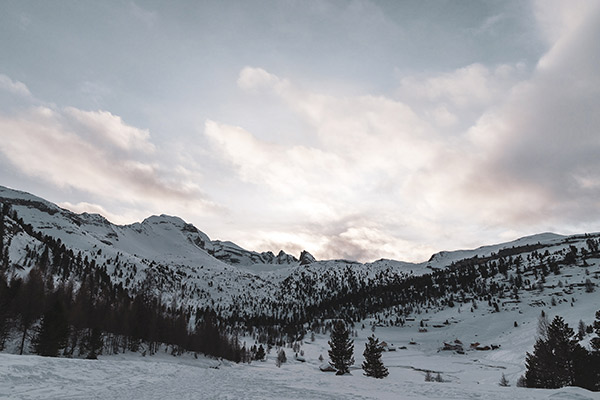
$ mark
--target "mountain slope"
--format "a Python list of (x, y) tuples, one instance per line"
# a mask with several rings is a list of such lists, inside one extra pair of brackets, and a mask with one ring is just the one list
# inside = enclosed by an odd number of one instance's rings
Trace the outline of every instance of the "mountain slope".
[[(64, 304), (71, 304), (71, 337), (82, 341), (63, 350), (66, 357), (77, 356), (73, 349), (88, 351), (94, 325), (78, 325), (81, 293), (89, 293), (90, 309), (114, 323), (102, 325), (103, 354), (117, 354), (127, 350), (153, 354), (167, 342), (173, 354), (180, 354), (182, 348), (208, 353), (208, 339), (215, 334), (233, 347), (228, 359), (239, 361), (252, 356), (259, 343), (291, 347), (305, 355), (280, 369), (265, 367), (269, 376), (289, 368), (313, 380), (323, 379), (318, 356), (327, 353), (327, 341), (333, 319), (345, 319), (353, 329), (357, 365), (361, 362), (360, 348), (373, 332), (390, 346), (383, 357), (392, 381), (401, 383), (386, 393), (393, 399), (400, 393), (437, 393), (436, 383), (422, 383), (426, 372), (440, 373), (444, 382), (441, 397), (463, 398), (465, 391), (476, 397), (502, 398), (507, 393), (538, 398), (522, 389), (498, 389), (497, 383), (502, 373), (513, 383), (524, 373), (525, 353), (532, 350), (541, 311), (552, 317), (560, 314), (574, 329), (579, 323), (589, 327), (598, 308), (597, 288), (600, 284), (600, 234), (564, 236), (545, 232), (506, 243), (472, 249), (436, 253), (427, 262), (411, 263), (383, 259), (364, 264), (347, 260), (317, 260), (305, 251), (296, 259), (282, 252), (278, 256), (246, 250), (228, 241), (212, 241), (206, 234), (176, 216), (152, 216), (137, 224), (115, 226), (99, 215), (73, 213), (32, 195), (0, 187), (0, 350), (5, 338), (9, 349), (36, 349), (26, 332), (41, 329), (45, 316), (40, 313), (25, 327), (21, 304), (27, 297), (19, 294), (10, 298), (12, 331), (3, 329), (3, 301), (13, 293), (23, 293), (37, 275), (51, 300), (55, 293), (71, 293)], [(359, 387), (373, 383), (356, 372), (351, 382)], [(586, 398), (584, 390), (554, 392)], [(175, 328), (175, 334), (160, 342), (159, 333)], [(582, 343), (589, 348), (593, 333), (584, 333)], [(379, 397), (380, 392), (367, 392), (362, 397)], [(152, 331), (143, 337), (135, 328)], [(132, 295), (119, 297), (120, 290)], [(126, 331), (118, 325), (126, 321)], [(283, 372), (280, 379), (290, 380)], [(73, 290), (59, 291), (71, 285)], [(24, 385), (20, 379), (15, 387)]]
[[(272, 253), (248, 251), (228, 241), (212, 241), (206, 234), (179, 218), (165, 215), (149, 217), (140, 223), (118, 226), (95, 214), (76, 214), (30, 194), (0, 187), (0, 202), (15, 211), (22, 224), (7, 216), (5, 240), (6, 275), (25, 277), (34, 265), (33, 253), (39, 256), (44, 250), (44, 244), (32, 232), (48, 235), (82, 259), (94, 260), (96, 265), (104, 269), (112, 282), (134, 292), (141, 289), (148, 290), (167, 304), (175, 303), (192, 307), (209, 307), (224, 317), (251, 319), (267, 317), (288, 323), (341, 312), (358, 317), (368, 310), (372, 311), (419, 298), (418, 289), (448, 299), (450, 292), (443, 286), (465, 280), (463, 290), (470, 293), (477, 290), (485, 266), (485, 275), (498, 273), (500, 263), (504, 271), (515, 268), (515, 258), (521, 267), (528, 265), (535, 270), (545, 263), (557, 263), (570, 254), (571, 248), (576, 249), (569, 262), (579, 262), (591, 256), (590, 240), (597, 240), (598, 234), (566, 237), (549, 233), (522, 238), (511, 242), (474, 249), (436, 253), (429, 261), (417, 264), (384, 259), (365, 264), (344, 260), (316, 261), (308, 252), (303, 252), (299, 260), (282, 252), (276, 256)], [(512, 286), (497, 279), (493, 286)], [(531, 258), (543, 252), (547, 252), (547, 258)], [(23, 226), (31, 225), (30, 234)]]

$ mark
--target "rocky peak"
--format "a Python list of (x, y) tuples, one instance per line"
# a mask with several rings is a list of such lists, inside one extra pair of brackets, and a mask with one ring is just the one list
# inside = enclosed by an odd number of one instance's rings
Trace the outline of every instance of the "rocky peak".
[(300, 265), (307, 265), (317, 261), (316, 260), (308, 251), (304, 250), (303, 250), (300, 255)]

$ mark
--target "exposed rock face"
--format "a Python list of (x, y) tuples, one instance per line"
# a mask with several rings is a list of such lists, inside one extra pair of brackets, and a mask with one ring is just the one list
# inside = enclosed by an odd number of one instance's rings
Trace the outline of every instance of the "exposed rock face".
[(300, 259), (300, 265), (307, 265), (317, 261), (316, 260), (308, 251), (304, 250), (301, 252)]
[(210, 243), (209, 253), (218, 259), (231, 265), (250, 266), (256, 264), (269, 264), (290, 265), (294, 265), (298, 263), (298, 260), (294, 257), (282, 251), (280, 251), (276, 257), (272, 251), (269, 251), (260, 253), (244, 249), (232, 242), (215, 240)]

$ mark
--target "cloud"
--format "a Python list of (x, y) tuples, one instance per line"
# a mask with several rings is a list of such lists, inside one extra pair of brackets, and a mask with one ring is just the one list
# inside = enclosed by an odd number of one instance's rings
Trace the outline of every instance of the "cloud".
[(537, 0), (532, 3), (537, 25), (542, 36), (548, 44), (552, 45), (569, 36), (570, 32), (578, 27), (585, 18), (597, 11), (598, 2), (583, 0), (575, 0), (567, 2), (559, 0)]
[(256, 90), (267, 89), (272, 90), (277, 93), (283, 93), (285, 90), (290, 88), (290, 83), (286, 80), (281, 79), (275, 75), (269, 73), (263, 69), (250, 67), (246, 67), (241, 70), (237, 82), (239, 87), (245, 90)]
[(158, 15), (156, 11), (147, 10), (139, 5), (132, 1), (129, 6), (130, 13), (137, 19), (141, 21), (149, 28), (153, 27), (158, 19)]
[(107, 210), (102, 206), (98, 204), (94, 204), (86, 202), (80, 202), (75, 204), (68, 202), (59, 202), (59, 206), (79, 214), (83, 213), (100, 214), (114, 224), (123, 225), (130, 223), (133, 221), (139, 221), (140, 217), (139, 212), (131, 214), (123, 215), (113, 213)]
[[(3, 139), (0, 143), (0, 151), (7, 160), (20, 169), (25, 174), (61, 187), (73, 189), (87, 193), (107, 202), (158, 212), (176, 212), (191, 208), (198, 214), (217, 211), (219, 207), (202, 193), (196, 182), (190, 182), (181, 171), (186, 169), (179, 165), (172, 167), (160, 162), (156, 155), (156, 148), (150, 141), (149, 131), (139, 129), (124, 123), (121, 118), (105, 111), (85, 111), (70, 107), (59, 109), (39, 106), (27, 108), (14, 115), (0, 115), (0, 129), (3, 133)], [(151, 161), (145, 159), (149, 155), (153, 156)]]
[(153, 153), (156, 147), (149, 141), (150, 135), (149, 130), (144, 130), (125, 124), (121, 118), (106, 111), (84, 111), (71, 107), (64, 108), (64, 114), (75, 129), (85, 135), (89, 141), (96, 141), (105, 145), (128, 151), (140, 151), (146, 153)]
[(26, 85), (19, 81), (14, 81), (4, 74), (0, 74), (0, 90), (4, 90), (10, 93), (24, 97), (31, 97), (31, 94), (29, 90)]
[(419, 78), (412, 76), (401, 78), (399, 96), (408, 100), (422, 99), (429, 102), (447, 104), (459, 109), (473, 108), (484, 109), (491, 104), (496, 103), (506, 95), (514, 84), (523, 78), (524, 64), (513, 65), (503, 64), (492, 69), (481, 64), (475, 63), (448, 73), (443, 73), (439, 75)]
[[(270, 217), (282, 221), (275, 229), (261, 233), (264, 243), (274, 243), (286, 226), (292, 226), (297, 238), (319, 257), (341, 256), (366, 260), (385, 256), (419, 261), (427, 258), (432, 249), (478, 246), (495, 239), (558, 229), (565, 233), (586, 229), (597, 230), (600, 189), (600, 141), (597, 134), (600, 118), (596, 110), (600, 107), (599, 54), (596, 38), (600, 36), (600, 13), (595, 11), (584, 16), (568, 18), (565, 26), (538, 64), (531, 67), (521, 63), (490, 66), (477, 63), (439, 74), (402, 77), (394, 98), (380, 95), (337, 96), (307, 89), (258, 67), (246, 67), (239, 72), (238, 87), (264, 101), (279, 100), (309, 128), (297, 143), (261, 139), (261, 133), (215, 121), (207, 121), (204, 132), (216, 151), (241, 179), (268, 193)], [(257, 213), (267, 213), (258, 205)]]
[[(482, 193), (491, 198), (497, 197), (514, 200), (512, 210), (506, 210), (505, 214), (528, 223), (550, 222), (555, 224), (590, 225), (599, 220), (596, 210), (599, 204), (600, 192), (594, 177), (600, 175), (600, 162), (596, 155), (600, 153), (600, 142), (597, 128), (600, 124), (600, 117), (596, 111), (600, 106), (600, 75), (596, 67), (600, 61), (600, 51), (596, 39), (600, 33), (600, 7), (583, 16), (578, 16), (576, 26), (571, 26), (574, 17), (567, 18), (569, 28), (561, 28), (562, 35), (543, 57), (530, 79), (514, 88), (508, 100), (500, 107), (485, 114), (469, 133), (485, 156), (474, 176), (498, 183), (495, 187), (482, 187)], [(506, 201), (505, 208), (510, 208)]]
[[(278, 52), (251, 59), (265, 68), (250, 66), (240, 69), (237, 82), (222, 82), (218, 106), (203, 108), (198, 115), (195, 108), (199, 98), (190, 95), (186, 113), (203, 118), (203, 135), (196, 143), (175, 134), (158, 142), (158, 131), (132, 125), (113, 110), (55, 106), (30, 99), (31, 94), (25, 85), (0, 74), (0, 89), (7, 113), (20, 108), (19, 113), (0, 115), (1, 156), (17, 167), (19, 172), (91, 196), (90, 203), (69, 204), (73, 209), (94, 210), (93, 202), (118, 217), (134, 209), (206, 216), (218, 208), (217, 204), (227, 204), (227, 213), (209, 228), (249, 248), (306, 248), (318, 257), (348, 257), (362, 260), (387, 257), (420, 261), (429, 257), (432, 250), (482, 245), (502, 238), (558, 229), (562, 233), (597, 229), (600, 196), (600, 2), (534, 2), (535, 22), (546, 49), (539, 49), (539, 37), (521, 36), (514, 52), (494, 54), (495, 65), (457, 52), (465, 44), (439, 49), (441, 58), (425, 54), (419, 63), (388, 56), (394, 52), (411, 58), (434, 38), (416, 26), (383, 26), (392, 21), (369, 2), (353, 2), (341, 8), (327, 3), (311, 4), (315, 11), (304, 16), (313, 22), (314, 31), (306, 29), (306, 21), (278, 18), (281, 50), (289, 38), (305, 40), (293, 48), (297, 57), (280, 63)], [(529, 34), (511, 10), (485, 15), (476, 25), (484, 38), (507, 33), (512, 28)], [(116, 82), (91, 74), (75, 86), (102, 100), (113, 100), (110, 89), (87, 79)], [(309, 54), (319, 54), (316, 67), (306, 72), (301, 60), (308, 39), (333, 35)], [(152, 27), (159, 15), (130, 3), (130, 12)], [(447, 62), (436, 63), (437, 68), (465, 59), (465, 65), (423, 72), (426, 60), (440, 60), (448, 53)], [(408, 41), (415, 31), (423, 35), (413, 48), (392, 44)], [(539, 60), (518, 62), (526, 50), (525, 60), (544, 51)], [(353, 59), (360, 48), (369, 62)], [(159, 108), (142, 106), (137, 117)], [(398, 64), (395, 76), (380, 76)], [(327, 24), (330, 15), (340, 15), (332, 27)], [(494, 49), (474, 48), (485, 57)], [(341, 25), (353, 35), (339, 35)], [(194, 82), (197, 77), (182, 78), (181, 82)], [(230, 80), (230, 68), (221, 69)], [(112, 206), (125, 203), (125, 211)], [(154, 79), (162, 69), (152, 69)]]
[(448, 153), (443, 139), (430, 123), (422, 119), (406, 104), (381, 96), (335, 97), (305, 90), (259, 68), (243, 68), (237, 83), (241, 88), (263, 96), (274, 96), (282, 100), (310, 126), (316, 140), (315, 145), (268, 142), (242, 128), (208, 120), (204, 132), (216, 151), (234, 168), (240, 179), (266, 189), (275, 196), (269, 206), (269, 218), (282, 220), (280, 226), (294, 224), (296, 232), (304, 232), (303, 242), (318, 247), (311, 250), (323, 258), (341, 254), (349, 258), (369, 259), (378, 253), (378, 257), (391, 256), (409, 252), (408, 241), (401, 238), (413, 235), (393, 226), (415, 224), (411, 215), (424, 198), (423, 193), (412, 191), (414, 178)]

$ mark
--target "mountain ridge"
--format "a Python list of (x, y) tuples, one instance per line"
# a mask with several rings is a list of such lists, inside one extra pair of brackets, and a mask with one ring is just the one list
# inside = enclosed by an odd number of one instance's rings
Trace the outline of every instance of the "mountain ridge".
[[(216, 258), (230, 265), (250, 266), (254, 264), (267, 264), (290, 265), (297, 263), (306, 264), (318, 261), (308, 251), (303, 250), (298, 258), (281, 250), (276, 255), (270, 250), (260, 252), (245, 249), (233, 242), (219, 239), (213, 240), (205, 233), (192, 224), (179, 217), (165, 214), (147, 216), (143, 221), (124, 225), (114, 224), (101, 214), (84, 212), (79, 214), (71, 211), (30, 193), (6, 187), (0, 185), (0, 199), (19, 206), (37, 206), (40, 210), (52, 215), (60, 213), (71, 220), (102, 226), (109, 226), (113, 228), (128, 228), (137, 229), (141, 226), (156, 223), (169, 223), (198, 234), (202, 239), (203, 244), (198, 246)], [(440, 264), (446, 264), (459, 259), (476, 255), (483, 255), (506, 248), (514, 246), (521, 246), (538, 242), (547, 243), (586, 234), (564, 235), (551, 232), (541, 232), (543, 233), (529, 235), (505, 242), (482, 246), (472, 249), (443, 250), (433, 254), (427, 261), (419, 262), (409, 262), (400, 260), (382, 259), (364, 263), (353, 260), (332, 259), (320, 261), (336, 261), (348, 263), (372, 264), (382, 260), (388, 260), (401, 263), (418, 265), (427, 264), (440, 268)]]
[[(19, 316), (20, 305), (32, 290), (45, 291), (48, 299), (64, 297), (63, 307), (76, 329), (71, 331), (81, 344), (70, 346), (66, 354), (72, 354), (77, 348), (87, 354), (94, 327), (100, 330), (105, 342), (98, 350), (114, 355), (125, 350), (155, 353), (158, 343), (171, 343), (173, 354), (180, 354), (181, 349), (209, 352), (215, 347), (211, 338), (220, 338), (222, 344), (232, 344), (224, 355), (238, 361), (250, 353), (237, 339), (272, 346), (302, 346), (309, 334), (329, 331), (333, 319), (342, 319), (355, 329), (386, 329), (403, 334), (404, 342), (424, 344), (424, 354), (434, 354), (459, 337), (469, 343), (485, 341), (511, 346), (516, 338), (519, 348), (509, 356), (518, 364), (533, 344), (532, 323), (540, 313), (540, 307), (568, 314), (571, 324), (579, 323), (576, 318), (589, 318), (597, 308), (594, 291), (600, 284), (600, 234), (588, 234), (565, 236), (548, 233), (532, 235), (509, 242), (472, 249), (436, 253), (428, 262), (412, 263), (383, 259), (365, 264), (347, 260), (316, 260), (306, 252), (291, 264), (276, 264), (275, 254), (250, 252), (230, 242), (210, 240), (208, 236), (181, 218), (165, 215), (152, 216), (134, 224), (118, 226), (97, 215), (73, 213), (29, 194), (0, 188), (0, 292)], [(7, 345), (13, 352), (36, 347), (26, 333), (44, 320), (44, 312), (52, 311), (52, 302), (45, 304), (42, 294), (38, 306), (38, 320), (29, 320), (29, 325), (18, 325), (19, 318), (9, 318), (13, 328), (0, 334), (0, 348), (4, 337), (10, 337)], [(230, 256), (249, 257), (244, 261), (227, 263), (217, 257), (220, 251)], [(147, 331), (141, 330), (149, 321), (161, 322)], [(489, 356), (491, 361), (505, 353), (500, 349)], [(87, 307), (87, 317), (82, 319), (79, 307)], [(71, 299), (77, 300), (78, 307), (72, 307)]]
[[(304, 250), (299, 259), (281, 252), (276, 256), (271, 252), (260, 253), (244, 249), (232, 242), (212, 240), (202, 231), (180, 218), (163, 214), (149, 217), (140, 222), (127, 225), (114, 225), (101, 216), (86, 213), (76, 214), (30, 194), (0, 187), (0, 201), (18, 215), (4, 218), (7, 226), (4, 244), (3, 262), (8, 277), (25, 278), (38, 262), (43, 254), (56, 259), (64, 249), (72, 252), (62, 257), (93, 261), (112, 283), (134, 294), (141, 290), (149, 292), (166, 304), (174, 303), (192, 308), (209, 308), (225, 319), (243, 315), (247, 318), (271, 318), (284, 324), (311, 318), (325, 312), (347, 307), (346, 313), (357, 313), (357, 301), (366, 309), (375, 310), (402, 300), (402, 290), (414, 291), (407, 282), (413, 281), (426, 286), (431, 285), (439, 293), (439, 284), (433, 284), (433, 279), (447, 280), (453, 270), (460, 272), (452, 281), (463, 279), (460, 268), (464, 268), (469, 280), (478, 279), (471, 266), (478, 265), (497, 273), (496, 261), (512, 263), (512, 256), (537, 257), (538, 252), (553, 250), (552, 264), (566, 257), (576, 260), (577, 254), (567, 254), (572, 242), (582, 248), (589, 247), (589, 235), (564, 236), (546, 233), (521, 238), (514, 241), (472, 249), (436, 253), (429, 261), (417, 263), (383, 259), (368, 263), (345, 260), (317, 260)], [(72, 270), (63, 270), (62, 276), (54, 276), (55, 285), (67, 279), (78, 279)], [(43, 236), (53, 238), (49, 243)]]

